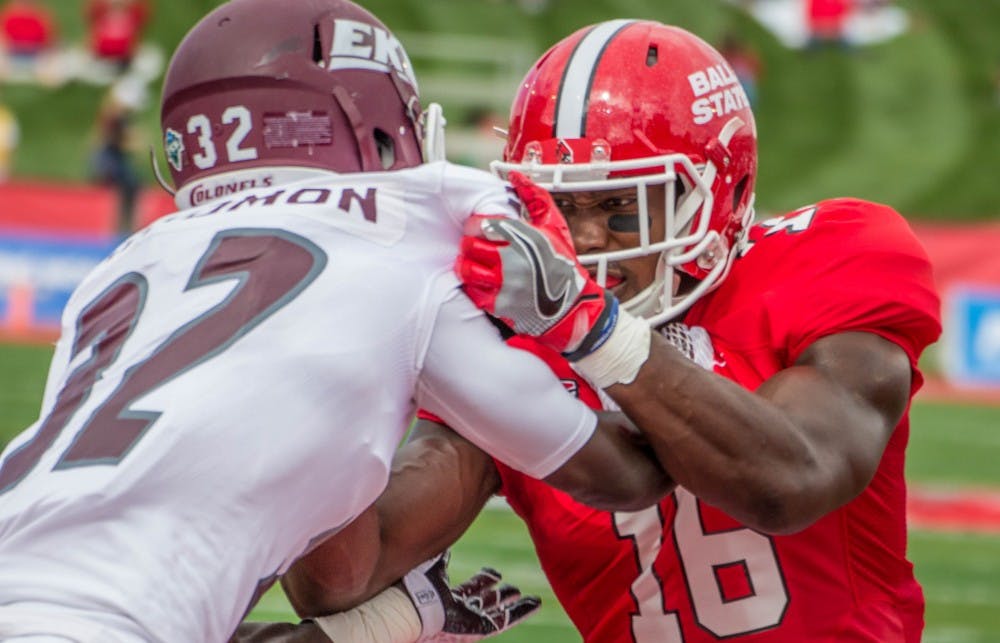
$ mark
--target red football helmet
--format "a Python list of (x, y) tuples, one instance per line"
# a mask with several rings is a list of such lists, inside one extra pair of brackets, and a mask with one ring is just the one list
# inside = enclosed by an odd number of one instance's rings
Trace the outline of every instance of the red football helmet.
[[(178, 193), (178, 205), (191, 205), (224, 191), (268, 184), (311, 168), (344, 173), (402, 169), (424, 162), (423, 121), (413, 69), (404, 48), (380, 20), (349, 0), (230, 0), (207, 15), (183, 39), (172, 58), (164, 82), (161, 116), (165, 152)], [(429, 138), (436, 141), (439, 131)]]
[[(520, 170), (552, 192), (608, 190), (634, 185), (638, 190), (640, 246), (632, 249), (581, 255), (581, 262), (594, 267), (599, 283), (605, 283), (608, 263), (654, 253), (661, 255), (655, 283), (623, 305), (656, 325), (677, 315), (724, 279), (753, 219), (753, 199), (757, 165), (756, 130), (749, 102), (732, 69), (718, 51), (686, 30), (649, 21), (614, 20), (583, 28), (555, 45), (537, 61), (525, 78), (512, 105), (504, 162), (494, 162), (492, 170), (505, 177), (510, 170)], [(647, 185), (665, 185), (665, 240), (650, 240)], [(673, 270), (680, 270), (698, 281), (693, 288), (674, 296)]]

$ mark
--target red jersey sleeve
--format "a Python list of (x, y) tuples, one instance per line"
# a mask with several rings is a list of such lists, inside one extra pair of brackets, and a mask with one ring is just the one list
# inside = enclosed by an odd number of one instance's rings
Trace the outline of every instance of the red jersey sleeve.
[(447, 423), (441, 418), (435, 414), (434, 414), (421, 408), (417, 411), (416, 415), (418, 419), (427, 420), (443, 425), (447, 425)]
[(921, 351), (940, 337), (940, 303), (934, 285), (930, 261), (905, 219), (890, 207), (856, 199), (833, 199), (755, 226), (752, 238), (756, 243), (745, 258), (766, 264), (773, 277), (773, 286), (765, 290), (767, 321), (774, 344), (785, 348), (788, 363), (794, 362), (804, 349), (821, 337), (838, 332), (861, 331), (877, 334), (902, 347), (908, 355), (915, 370)]

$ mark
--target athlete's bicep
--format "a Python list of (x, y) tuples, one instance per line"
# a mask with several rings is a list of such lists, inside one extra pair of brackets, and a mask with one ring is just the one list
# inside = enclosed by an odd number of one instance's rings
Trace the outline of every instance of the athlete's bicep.
[(554, 473), (545, 478), (545, 482), (570, 494), (579, 502), (595, 508), (611, 511), (637, 511), (655, 504), (671, 491), (675, 484), (659, 463), (653, 450), (628, 418), (622, 413), (599, 413), (599, 424), (588, 442)]
[(828, 488), (843, 495), (843, 502), (851, 498), (865, 486), (874, 474), (886, 445), (908, 404), (912, 373), (909, 357), (900, 346), (872, 333), (846, 332), (827, 336), (815, 341), (804, 350), (793, 367), (784, 370), (764, 383), (757, 392), (779, 406), (805, 432), (821, 465), (836, 480)]
[(382, 548), (380, 537), (382, 531), (377, 510), (374, 506), (369, 506), (350, 523), (315, 546), (291, 566), (281, 578), (281, 585), (290, 603), (300, 617), (317, 616), (349, 608), (361, 603), (372, 594)]
[(384, 584), (394, 580), (421, 562), (451, 546), (469, 526), (489, 499), (500, 488), (500, 477), (492, 457), (464, 438), (444, 426), (428, 420), (418, 420), (409, 440), (399, 450), (394, 458), (389, 484), (375, 505), (382, 527), (383, 555), (379, 566)]

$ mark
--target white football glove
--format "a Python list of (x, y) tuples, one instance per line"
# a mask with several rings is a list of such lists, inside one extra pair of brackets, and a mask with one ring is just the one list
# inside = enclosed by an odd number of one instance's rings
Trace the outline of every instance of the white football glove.
[(451, 588), (446, 568), (451, 553), (446, 551), (414, 569), (404, 577), (403, 584), (421, 617), (422, 631), (418, 642), (461, 643), (492, 637), (513, 627), (537, 610), (541, 604), (540, 598), (535, 596), (522, 596), (519, 589), (509, 584), (498, 585), (503, 576), (494, 569), (485, 567), (462, 584)]

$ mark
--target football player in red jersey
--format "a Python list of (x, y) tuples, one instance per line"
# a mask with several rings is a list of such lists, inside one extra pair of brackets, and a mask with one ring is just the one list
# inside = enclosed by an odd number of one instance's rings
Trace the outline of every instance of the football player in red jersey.
[[(595, 280), (617, 296), (625, 310), (651, 321), (650, 347), (625, 367), (590, 364), (624, 356), (614, 337), (571, 366), (554, 360), (595, 406), (599, 401), (575, 371), (591, 375), (641, 428), (679, 488), (655, 508), (630, 514), (586, 510), (559, 493), (498, 465), (502, 492), (527, 522), (547, 576), (571, 618), (587, 641), (919, 641), (924, 601), (906, 556), (904, 457), (910, 398), (922, 381), (917, 366), (920, 352), (940, 334), (939, 306), (927, 257), (902, 217), (886, 206), (855, 199), (829, 199), (750, 226), (757, 158), (753, 115), (732, 72), (715, 50), (686, 31), (649, 22), (613, 21), (583, 29), (553, 47), (529, 72), (514, 102), (502, 174), (518, 169), (550, 190), (565, 218), (575, 249)], [(470, 295), (493, 313), (525, 328), (508, 302), (532, 266), (519, 258), (511, 235), (484, 224), (480, 238), (470, 239), (459, 265)], [(540, 352), (564, 348), (544, 333), (534, 332)]]
[[(538, 480), (519, 474), (423, 415), (378, 512), (382, 525), (405, 521), (410, 547), (440, 536), (441, 525), (465, 525), (490, 494), (500, 492), (527, 524), (547, 578), (586, 642), (707, 642), (721, 639), (765, 643), (817, 641), (917, 642), (923, 626), (923, 597), (906, 554), (904, 457), (910, 399), (921, 383), (917, 359), (940, 334), (939, 307), (928, 259), (903, 218), (888, 206), (850, 198), (830, 199), (752, 225), (757, 156), (754, 118), (735, 76), (718, 52), (685, 30), (646, 21), (617, 20), (586, 27), (556, 44), (529, 71), (514, 102), (504, 161), (494, 167), (516, 185), (535, 226), (484, 219), (468, 235), (457, 268), (472, 299), (519, 333), (509, 342), (544, 358), (572, 392), (596, 409), (624, 409), (679, 486), (655, 507), (627, 514), (590, 509)], [(321, 549), (285, 579), (289, 595), (325, 591), (313, 571), (335, 562), (337, 554)], [(548, 195), (523, 177), (548, 190), (565, 219), (555, 215)], [(434, 502), (415, 503), (420, 491)], [(416, 469), (420, 457), (434, 465)]]

